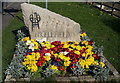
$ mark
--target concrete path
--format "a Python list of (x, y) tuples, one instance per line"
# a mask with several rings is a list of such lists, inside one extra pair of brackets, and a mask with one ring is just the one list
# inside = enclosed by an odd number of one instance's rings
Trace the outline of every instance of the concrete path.
[(20, 4), (23, 2), (6, 2), (8, 3), (4, 3), (4, 8), (3, 6), (4, 9), (3, 14), (1, 14), (0, 15), (2, 15), (2, 30), (3, 29), (8, 26), (11, 20), (12, 19), (13, 19), (16, 14), (17, 14), (20, 9)]
[(2, 28), (2, 14), (0, 12), (0, 31)]

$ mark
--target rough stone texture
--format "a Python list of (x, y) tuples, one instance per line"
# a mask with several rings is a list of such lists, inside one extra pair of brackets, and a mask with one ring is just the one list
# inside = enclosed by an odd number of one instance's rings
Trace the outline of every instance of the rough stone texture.
[[(80, 25), (72, 20), (68, 18), (67, 18), (55, 13), (43, 8), (39, 7), (35, 5), (24, 3), (22, 4), (21, 5), (22, 11), (25, 24), (29, 29), (29, 30), (31, 37), (31, 38), (36, 39), (43, 39), (47, 38), (45, 39), (50, 42), (55, 41), (80, 41), (79, 35), (80, 31)], [(39, 30), (37, 27), (34, 27), (33, 31), (32, 28), (32, 24), (30, 20), (30, 15), (34, 13), (34, 12), (38, 13), (40, 15), (41, 19), (40, 23), (39, 21), (39, 28), (40, 26)]]

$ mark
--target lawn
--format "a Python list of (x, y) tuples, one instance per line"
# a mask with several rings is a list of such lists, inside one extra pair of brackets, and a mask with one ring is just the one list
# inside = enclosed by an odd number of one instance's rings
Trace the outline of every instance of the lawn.
[[(100, 15), (100, 11), (98, 9), (84, 3), (71, 3), (65, 2), (67, 3), (48, 3), (48, 9), (52, 11), (60, 14), (73, 20), (77, 22), (81, 25), (81, 29), (86, 32), (91, 39), (96, 42), (96, 44), (98, 47), (103, 46), (104, 48), (104, 55), (110, 62), (118, 71), (120, 74), (120, 61), (119, 63), (120, 55), (120, 42), (119, 44), (120, 38), (120, 20), (109, 15), (105, 13), (102, 15)], [(23, 21), (19, 20), (16, 16), (15, 18), (11, 20), (11, 22), (3, 31), (2, 40), (3, 52), (1, 53), (3, 53), (2, 57), (3, 55), (2, 61), (3, 59), (3, 73), (7, 66), (10, 62), (14, 53), (15, 45), (17, 41), (15, 38), (15, 34), (13, 32), (18, 29), (24, 26), (24, 25)], [(46, 6), (45, 5), (45, 3), (32, 3), (38, 5), (42, 7)], [(22, 15), (20, 11), (17, 15), (18, 17), (22, 19)]]

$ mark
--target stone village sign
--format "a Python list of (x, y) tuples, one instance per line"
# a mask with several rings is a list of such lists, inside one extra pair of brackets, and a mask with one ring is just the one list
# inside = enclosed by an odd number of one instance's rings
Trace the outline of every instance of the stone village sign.
[(57, 41), (80, 41), (79, 32), (80, 34), (80, 25), (72, 20), (68, 18), (67, 18), (55, 13), (43, 8), (39, 7), (35, 5), (24, 3), (22, 4), (21, 5), (21, 6), (23, 14), (24, 21), (26, 26), (28, 27), (31, 38), (41, 40), (50, 41), (48, 42)]

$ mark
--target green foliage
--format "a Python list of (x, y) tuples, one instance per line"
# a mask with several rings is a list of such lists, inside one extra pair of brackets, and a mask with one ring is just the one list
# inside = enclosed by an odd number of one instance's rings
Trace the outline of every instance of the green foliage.
[(99, 15), (104, 15), (103, 11), (100, 11)]
[(93, 52), (99, 56), (103, 56), (103, 46), (102, 46), (99, 48), (96, 47), (96, 45), (94, 49), (93, 47)]
[(5, 72), (8, 67), (9, 63), (10, 64), (13, 57), (13, 55), (15, 51), (15, 47), (17, 40), (16, 39), (16, 35), (13, 33), (14, 31), (19, 29), (24, 26), (24, 23), (22, 21), (17, 18), (18, 17), (20, 18), (22, 18), (22, 15), (20, 11), (19, 13), (15, 15), (17, 16), (16, 18), (15, 16), (14, 18), (10, 20), (10, 23), (6, 28), (2, 29), (2, 39), (1, 37), (2, 41), (2, 77), (4, 80), (5, 76)]
[[(23, 77), (28, 77), (29, 74), (24, 70), (24, 65), (23, 67), (22, 62), (24, 58), (23, 54), (24, 55), (25, 54), (27, 50), (25, 48), (26, 46), (24, 42), (23, 41), (18, 41), (17, 45), (16, 46), (15, 56), (13, 58), (8, 68), (5, 73), (7, 75), (11, 75), (11, 76), (16, 78)], [(21, 38), (22, 38), (26, 35), (19, 30), (17, 36), (19, 40), (21, 40)]]
[(73, 75), (78, 76), (82, 75), (84, 71), (85, 70), (81, 67), (82, 66), (78, 64), (78, 62), (75, 63), (77, 64), (73, 64), (74, 68), (71, 68)]
[(93, 73), (96, 80), (101, 81), (106, 81), (109, 75), (109, 71), (110, 71), (108, 68), (104, 67), (103, 68), (100, 66), (94, 66), (93, 70), (92, 68), (92, 73)]
[(47, 78), (48, 77), (49, 77), (55, 73), (55, 71), (51, 69), (48, 67), (49, 68), (45, 68), (47, 69), (42, 72), (43, 77)]
[(26, 44), (25, 45), (24, 41), (18, 41), (17, 46), (16, 44), (16, 49), (15, 54), (18, 55), (25, 55), (26, 51), (27, 53)]
[(17, 33), (18, 33), (17, 36), (18, 40), (20, 40), (26, 36), (21, 30), (18, 30)]

